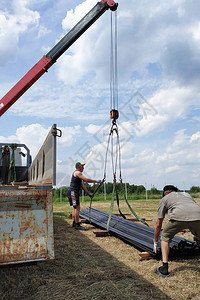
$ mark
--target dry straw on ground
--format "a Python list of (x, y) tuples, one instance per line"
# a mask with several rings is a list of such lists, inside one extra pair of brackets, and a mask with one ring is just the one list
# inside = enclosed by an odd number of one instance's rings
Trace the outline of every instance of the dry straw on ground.
[[(92, 299), (96, 300), (113, 299), (119, 300), (124, 299), (199, 299), (200, 291), (200, 256), (191, 257), (186, 259), (181, 258), (170, 261), (170, 266), (171, 276), (167, 278), (161, 278), (154, 273), (154, 268), (161, 264), (155, 259), (140, 261), (139, 252), (133, 247), (112, 236), (98, 238), (93, 234), (94, 228), (91, 224), (84, 225), (89, 229), (83, 232), (77, 231), (71, 227), (72, 220), (70, 218), (71, 209), (67, 203), (59, 203), (54, 206), (54, 210), (55, 252), (56, 258), (52, 261), (43, 262), (32, 265), (13, 266), (8, 268), (0, 268), (0, 276), (1, 280), (0, 291), (0, 300), (7, 300), (24, 299), (31, 300), (55, 299), (64, 300), (75, 300)], [(131, 203), (139, 215), (153, 220), (148, 224), (153, 227), (156, 219), (157, 201), (140, 201), (138, 200)], [(109, 210), (109, 203), (95, 203), (94, 201), (93, 206), (103, 210)], [(186, 238), (193, 239), (190, 233), (180, 234)], [(124, 213), (130, 212), (122, 204), (122, 208)], [(82, 203), (82, 208), (88, 207), (88, 203)]]

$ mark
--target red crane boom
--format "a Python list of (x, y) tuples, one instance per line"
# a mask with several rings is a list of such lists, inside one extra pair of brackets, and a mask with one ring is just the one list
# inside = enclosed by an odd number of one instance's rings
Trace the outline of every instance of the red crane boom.
[(9, 92), (0, 100), (0, 116), (2, 116), (26, 91), (42, 76), (71, 45), (100, 17), (106, 10), (110, 9), (114, 12), (117, 8), (119, 3), (116, 3), (112, 0), (102, 0), (99, 2), (78, 22), (58, 43), (45, 55), (22, 77), (13, 88), (11, 88)]

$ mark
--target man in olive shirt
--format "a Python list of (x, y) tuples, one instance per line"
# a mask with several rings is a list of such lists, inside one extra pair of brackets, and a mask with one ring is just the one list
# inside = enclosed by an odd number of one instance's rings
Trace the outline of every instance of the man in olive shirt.
[(184, 229), (189, 229), (194, 236), (194, 240), (200, 245), (200, 207), (188, 193), (182, 192), (178, 192), (177, 188), (172, 185), (166, 185), (163, 190), (163, 198), (160, 200), (158, 208), (158, 217), (155, 228), (154, 235), (154, 252), (156, 252), (158, 241), (159, 236), (162, 226), (163, 221), (166, 213), (168, 213), (168, 221), (163, 230), (161, 236), (161, 242), (162, 258), (163, 266), (156, 268), (155, 272), (163, 277), (169, 276), (168, 269), (168, 258), (170, 249), (169, 244), (173, 237), (179, 232)]

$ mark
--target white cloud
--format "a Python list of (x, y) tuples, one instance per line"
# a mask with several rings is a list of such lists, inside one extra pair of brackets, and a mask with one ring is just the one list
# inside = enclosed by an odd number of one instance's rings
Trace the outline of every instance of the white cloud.
[[(109, 31), (101, 29), (105, 27), (105, 20), (103, 16), (90, 27), (70, 48), (69, 52), (63, 55), (58, 62), (57, 66), (58, 78), (66, 84), (69, 85), (76, 85), (80, 80), (85, 80), (85, 76), (89, 76), (91, 81), (98, 80), (100, 85), (102, 81), (105, 82), (104, 79), (109, 80), (109, 40), (106, 38), (109, 37)], [(62, 23), (65, 30), (69, 29), (78, 23), (83, 16), (87, 13), (96, 5), (96, 1), (92, 0), (87, 0), (82, 3), (76, 7), (74, 11), (68, 11), (66, 16)], [(107, 18), (106, 23), (110, 21)], [(104, 62), (102, 65), (102, 57)]]
[[(194, 10), (191, 5), (184, 1), (175, 1), (172, 3), (159, 3), (156, 1), (152, 1), (147, 5), (143, 2), (135, 1), (137, 2), (130, 2), (128, 9), (126, 3), (119, 3), (118, 14), (118, 28), (119, 32), (118, 43), (119, 50), (118, 53), (120, 89), (129, 81), (128, 88), (132, 87), (137, 88), (138, 79), (130, 81), (130, 76), (135, 72), (143, 75), (143, 80), (139, 83), (143, 82), (143, 86), (149, 86), (148, 77), (148, 66), (156, 62), (160, 69), (160, 82), (165, 78), (170, 78), (170, 82), (176, 79), (178, 83), (194, 83), (193, 79), (198, 78), (198, 55), (195, 54), (196, 40), (191, 33), (191, 28), (196, 26), (197, 15), (193, 20), (186, 12)], [(109, 80), (109, 14), (105, 12), (105, 16), (101, 18), (71, 47), (69, 51), (60, 58), (56, 66), (58, 78), (66, 85), (79, 86), (89, 78), (88, 85), (95, 81), (98, 82), (95, 88), (99, 88), (98, 84), (108, 84)], [(188, 107), (187, 103), (189, 98), (184, 95), (183, 99), (179, 102), (182, 87), (175, 82), (172, 89), (171, 83), (167, 84), (155, 93), (154, 98), (159, 97), (159, 103), (156, 103), (158, 107), (168, 106), (168, 98), (171, 104), (175, 98), (174, 104), (170, 106), (177, 111), (170, 112), (170, 118), (166, 109), (166, 115), (160, 114), (155, 117), (149, 118), (147, 122), (143, 120), (144, 124), (141, 123), (142, 129), (141, 134), (147, 134), (158, 129), (164, 129), (172, 121), (181, 115)], [(85, 1), (73, 10), (68, 11), (66, 16), (62, 23), (64, 30), (69, 29), (75, 25), (96, 3), (95, 1)], [(185, 59), (185, 54), (184, 50), (189, 46), (191, 48), (183, 68), (183, 62)], [(177, 35), (183, 44), (183, 47), (176, 46)], [(191, 90), (189, 97), (194, 98), (194, 94)], [(182, 94), (187, 89), (183, 87)], [(176, 47), (170, 47), (173, 43)], [(179, 54), (177, 59), (176, 50)]]
[(20, 127), (16, 131), (16, 136), (20, 143), (22, 143), (26, 145), (30, 150), (32, 157), (35, 157), (42, 145), (50, 129), (51, 128), (45, 129), (42, 125), (38, 124), (30, 124), (32, 125)]
[(46, 36), (46, 35), (51, 33), (52, 32), (45, 27), (41, 25), (39, 27), (38, 34), (38, 38), (40, 38), (44, 36)]
[(196, 141), (200, 139), (200, 131), (197, 132), (191, 136), (190, 141), (191, 142)]
[[(199, 54), (200, 43), (199, 32), (199, 16), (200, 2), (196, 1), (178, 0), (167, 2), (154, 0), (150, 1), (137, 1), (119, 1), (118, 16), (118, 59), (119, 99), (120, 117), (118, 123), (121, 142), (126, 144), (121, 149), (122, 155), (123, 178), (128, 182), (137, 184), (152, 183), (160, 189), (164, 183), (169, 182), (179, 186), (181, 181), (185, 181), (186, 185), (198, 184), (200, 159), (199, 108), (200, 91), (199, 86), (200, 59)], [(109, 119), (109, 71), (110, 17), (108, 11), (83, 34), (58, 61), (49, 74), (45, 76), (20, 99), (1, 120), (1, 127), (5, 128), (6, 122), (12, 124), (12, 115), (20, 128), (6, 137), (0, 137), (1, 141), (28, 143), (35, 154), (41, 145), (47, 133), (50, 119), (66, 125), (62, 127), (63, 135), (58, 141), (59, 157), (59, 173), (64, 165), (64, 174), (67, 168), (66, 153), (68, 157), (74, 155), (79, 146), (84, 144), (86, 136), (91, 138), (90, 163), (85, 170), (93, 177), (102, 176), (106, 144), (111, 122), (106, 123)], [(21, 50), (28, 39), (31, 49), (30, 37), (27, 33), (35, 30), (34, 49), (45, 49), (49, 44), (45, 42), (37, 45), (38, 35), (43, 40), (44, 35), (48, 34), (49, 23), (44, 21), (39, 27), (39, 17), (43, 15), (45, 20), (47, 12), (39, 9), (46, 2), (45, 7), (51, 10), (52, 6), (46, 0), (20, 1), (4, 1), (8, 6), (0, 12), (0, 38), (2, 46), (0, 50), (1, 80), (1, 94), (15, 78), (8, 80), (3, 79), (4, 70), (3, 65), (15, 59), (19, 46)], [(79, 5), (80, 1), (73, 2), (74, 10), (69, 10), (63, 22), (56, 14), (54, 21), (56, 32), (52, 32), (51, 38), (58, 39), (56, 31), (62, 23), (64, 33), (73, 26), (96, 4), (95, 0), (88, 0)], [(147, 99), (140, 104), (133, 102), (123, 108), (126, 103), (137, 90)], [(27, 121), (28, 117), (37, 117), (35, 124), (41, 118), (43, 125), (33, 124), (22, 126)], [(22, 61), (26, 64), (23, 50), (18, 52), (19, 56), (16, 74), (18, 75), (19, 65)], [(86, 132), (81, 131), (84, 125)], [(59, 0), (56, 5), (61, 7)], [(100, 139), (96, 138), (97, 131)], [(33, 7), (39, 11), (33, 11)]]
[(189, 170), (185, 171), (189, 174), (195, 169), (197, 168), (199, 163), (200, 163), (199, 155), (200, 151), (199, 149), (200, 145), (200, 139), (197, 141), (193, 143), (190, 142), (194, 136), (198, 136), (199, 132), (192, 134), (192, 136), (186, 134), (186, 130), (182, 129), (182, 130), (177, 131), (173, 138), (173, 141), (171, 141), (166, 145), (165, 149), (162, 154), (158, 155), (156, 163), (162, 165), (166, 170), (168, 172), (172, 170), (182, 170), (182, 175), (184, 174), (183, 169), (184, 171), (187, 165)]
[(58, 140), (59, 144), (63, 146), (68, 147), (72, 146), (73, 142), (74, 142), (77, 135), (80, 135), (81, 129), (82, 128), (78, 125), (74, 127), (59, 127), (59, 128), (62, 132), (62, 137)]
[(9, 62), (14, 60), (18, 51), (19, 44), (19, 38), (21, 34), (25, 32), (31, 27), (37, 27), (38, 25), (40, 15), (37, 11), (32, 11), (26, 8), (27, 2), (26, 0), (16, 0), (12, 2), (13, 14), (5, 10), (3, 11), (0, 10), (0, 38), (1, 42), (0, 53), (0, 65), (2, 66)]
[[(194, 12), (199, 7), (198, 3), (183, 1), (176, 1), (168, 3), (150, 1), (147, 6), (146, 2), (135, 1), (129, 3), (129, 7), (127, 8), (126, 2), (119, 3), (118, 14), (118, 25), (119, 35), (118, 40), (119, 52), (119, 72), (121, 76), (121, 82), (127, 80), (134, 71), (145, 74), (149, 65), (153, 63), (159, 63), (164, 73), (172, 79), (176, 79), (182, 82), (187, 83), (198, 76), (198, 66), (200, 62), (196, 44), (198, 42), (195, 34), (191, 35), (191, 28), (193, 28), (193, 32), (197, 32), (198, 24), (196, 24), (198, 17)], [(63, 56), (62, 61), (58, 66), (58, 71), (59, 77), (66, 84), (75, 84), (84, 76), (92, 71), (97, 78), (101, 81), (103, 77), (107, 80), (108, 67), (106, 70), (106, 64), (109, 63), (109, 19), (108, 15), (103, 23), (103, 16), (97, 21), (87, 33), (82, 36), (70, 50), (70, 54)], [(74, 11), (68, 11), (66, 16), (62, 23), (64, 29), (68, 29), (75, 25), (96, 3), (94, 0), (88, 0), (77, 6)], [(69, 65), (73, 66), (67, 73), (65, 67)]]
[[(170, 140), (163, 145), (162, 142), (156, 141), (156, 146), (153, 142), (148, 144), (148, 148), (146, 144), (143, 150), (141, 144), (138, 148), (139, 139), (136, 139), (136, 144), (129, 142), (123, 150), (122, 153), (122, 176), (126, 182), (138, 184), (153, 183), (156, 187), (160, 188), (167, 183), (173, 183), (183, 189), (183, 181), (187, 188), (193, 185), (198, 185), (199, 176), (198, 176), (200, 161), (200, 139), (194, 143), (190, 143), (191, 136), (186, 134), (185, 130), (179, 130), (173, 137), (173, 141)], [(109, 161), (108, 168), (109, 169), (112, 161)], [(95, 149), (96, 153), (98, 152), (96, 147)], [(195, 137), (195, 134), (191, 135)]]
[[(197, 16), (191, 18), (186, 12), (195, 10), (185, 1), (175, 1), (171, 3), (159, 3), (152, 1), (147, 5), (143, 2), (130, 2), (128, 9), (126, 3), (119, 3), (118, 14), (118, 26), (119, 34), (118, 41), (119, 51), (118, 51), (120, 90), (124, 87), (123, 96), (125, 100), (127, 90), (142, 85), (147, 88), (151, 84), (156, 91), (150, 95), (149, 101), (157, 110), (159, 114), (152, 115), (139, 121), (140, 130), (137, 135), (146, 135), (158, 130), (163, 130), (188, 111), (191, 105), (197, 101), (199, 94), (198, 88), (181, 86), (175, 81), (166, 82), (166, 67), (171, 67), (175, 63), (166, 63), (165, 56), (171, 53), (169, 47), (176, 36), (181, 36), (187, 45), (196, 41), (191, 34), (191, 28), (196, 28)], [(15, 114), (37, 115), (44, 117), (52, 116), (57, 117), (70, 116), (72, 111), (77, 111), (81, 119), (88, 119), (88, 111), (91, 119), (97, 117), (90, 112), (95, 110), (101, 96), (108, 99), (109, 73), (109, 34), (109, 12), (106, 12), (71, 48), (58, 61), (55, 67), (59, 80), (65, 84), (67, 88), (57, 83), (46, 85), (37, 86), (31, 96), (31, 102), (26, 95), (26, 100), (17, 104), (14, 109)], [(66, 16), (62, 23), (65, 31), (73, 26), (96, 4), (95, 0), (88, 0), (76, 6), (74, 10), (68, 11)], [(148, 78), (148, 66), (155, 62), (161, 69), (160, 87), (155, 80)], [(17, 14), (24, 16), (27, 11), (27, 15), (34, 16), (37, 25), (37, 13), (27, 9), (28, 1), (18, 1), (18, 6), (22, 8), (21, 15), (16, 7)], [(135, 72), (145, 75), (141, 79), (129, 77)], [(102, 106), (102, 110), (98, 110), (98, 119), (104, 118), (105, 110)], [(39, 104), (41, 108), (40, 112), (36, 109)], [(184, 72), (180, 68), (179, 76)], [(38, 101), (33, 95), (37, 94)], [(123, 102), (120, 97), (120, 104)], [(51, 108), (54, 107), (53, 114)]]
[[(101, 96), (107, 95), (107, 92), (104, 90), (93, 89), (93, 85), (91, 86), (87, 85), (81, 86), (77, 86), (75, 89), (69, 86), (64, 86), (57, 82), (53, 81), (53, 84), (48, 78), (48, 74), (45, 75), (47, 76), (43, 82), (39, 81), (33, 86), (17, 101), (17, 103), (10, 108), (9, 111), (16, 115), (21, 116), (32, 116), (46, 118), (52, 117), (58, 119), (68, 117), (72, 117), (79, 120), (98, 120), (96, 119), (104, 120), (106, 113), (109, 115), (108, 109), (109, 105), (102, 100)], [(7, 85), (2, 87), (6, 92)], [(96, 112), (96, 108), (98, 104), (98, 115)]]
[(199, 43), (200, 41), (200, 22), (195, 23), (191, 28), (190, 27), (191, 33), (192, 33), (195, 40)]
[[(49, 128), (45, 128), (40, 124), (30, 124), (32, 125), (24, 126), (20, 127), (16, 129), (16, 131), (15, 135), (9, 136), (8, 137), (0, 136), (0, 142), (5, 143), (14, 143), (25, 144), (30, 150), (30, 152), (33, 158), (34, 158), (40, 149), (43, 144), (48, 133), (50, 129), (50, 126)], [(70, 147), (80, 133), (80, 126), (77, 126), (73, 127), (59, 127), (59, 128), (62, 132), (62, 137), (58, 139), (58, 143), (59, 147), (63, 148)]]
[(94, 0), (86, 0), (88, 1), (83, 1), (82, 3), (77, 6), (76, 5), (74, 12), (72, 9), (67, 12), (66, 16), (63, 20), (62, 23), (63, 29), (68, 30), (75, 26), (91, 9), (95, 6), (97, 2)]
[(196, 89), (189, 87), (179, 87), (169, 82), (169, 86), (159, 90), (149, 99), (149, 103), (154, 107), (157, 112), (154, 115), (150, 114), (144, 115), (141, 110), (140, 114), (143, 115), (142, 121), (141, 119), (138, 124), (140, 130), (136, 133), (139, 135), (147, 135), (151, 133), (161, 131), (165, 129), (169, 126), (172, 126), (174, 122), (178, 119), (182, 118), (186, 114), (187, 114), (191, 106), (195, 104), (198, 98), (200, 93)]
[(180, 170), (180, 166), (176, 165), (175, 166), (169, 167), (165, 169), (165, 172), (168, 173), (174, 172), (178, 170)]
[(8, 137), (2, 136), (0, 136), (0, 143), (19, 143), (19, 141), (18, 137), (15, 136), (17, 135), (12, 135), (10, 136), (6, 136)]
[(30, 124), (32, 125), (24, 126), (17, 128), (15, 134), (11, 136), (6, 137), (2, 136), (0, 137), (0, 141), (3, 143), (14, 143), (25, 144), (30, 150), (32, 156), (34, 157), (37, 153), (42, 145), (50, 129), (51, 128), (45, 129), (42, 125), (38, 124)]

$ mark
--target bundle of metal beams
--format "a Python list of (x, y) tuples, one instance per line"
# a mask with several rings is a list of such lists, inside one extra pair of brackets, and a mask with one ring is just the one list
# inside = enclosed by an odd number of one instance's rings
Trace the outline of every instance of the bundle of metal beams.
[[(161, 253), (160, 243), (160, 239), (159, 237), (158, 250), (156, 255), (153, 251), (154, 229), (150, 227), (124, 219), (115, 215), (112, 215), (109, 225), (109, 233), (110, 233), (120, 238), (142, 251), (149, 252), (152, 256), (156, 257), (160, 257)], [(200, 250), (196, 243), (192, 241), (176, 236), (172, 240), (170, 244), (170, 256), (180, 256), (181, 252), (185, 254), (193, 253)], [(103, 229), (107, 229), (107, 224), (109, 217), (108, 213), (98, 209), (92, 208), (86, 208), (80, 212), (80, 217), (85, 219), (89, 221), (90, 223)]]

